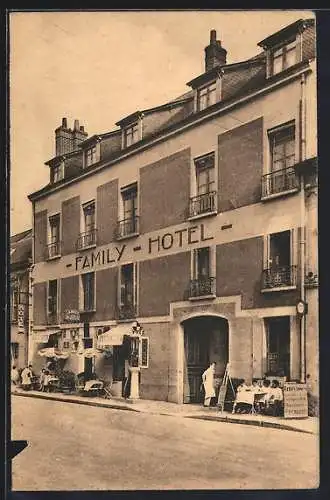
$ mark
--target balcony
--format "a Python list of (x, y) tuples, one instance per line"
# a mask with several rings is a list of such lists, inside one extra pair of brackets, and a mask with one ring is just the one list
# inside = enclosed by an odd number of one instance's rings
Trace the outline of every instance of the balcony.
[(297, 274), (297, 270), (296, 266), (282, 266), (274, 268), (268, 269), (263, 270), (262, 277), (262, 292), (266, 292), (280, 290), (288, 290), (296, 288)]
[(77, 241), (77, 250), (80, 250), (91, 247), (96, 246), (96, 238), (97, 230), (98, 229), (94, 228), (84, 233), (80, 233), (79, 237)]
[(190, 281), (189, 299), (192, 300), (198, 298), (210, 298), (216, 296), (216, 279), (213, 277), (208, 277), (204, 278), (194, 279)]
[(61, 255), (61, 246), (60, 241), (56, 241), (47, 245), (46, 250), (46, 259), (49, 260), (60, 257)]
[(295, 192), (299, 190), (299, 179), (293, 167), (290, 167), (285, 169), (272, 172), (262, 176), (262, 199), (267, 199), (290, 193)]
[(121, 304), (118, 308), (117, 312), (117, 316), (119, 320), (127, 320), (136, 318), (137, 314), (137, 308), (136, 304)]
[(138, 225), (139, 220), (138, 216), (133, 216), (133, 217), (119, 221), (118, 221), (117, 225), (116, 234), (117, 239), (122, 239), (135, 236), (139, 234), (139, 223)]
[(47, 324), (50, 325), (57, 325), (59, 322), (59, 316), (57, 312), (57, 311), (53, 312), (49, 312), (47, 315)]
[(190, 198), (189, 205), (189, 213), (188, 218), (190, 219), (197, 218), (208, 215), (215, 214), (217, 213), (217, 191), (212, 192), (203, 194)]

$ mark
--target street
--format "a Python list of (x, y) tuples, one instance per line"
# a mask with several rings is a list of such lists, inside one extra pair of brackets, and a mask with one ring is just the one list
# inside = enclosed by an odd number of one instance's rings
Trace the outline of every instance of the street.
[(318, 436), (284, 430), (261, 428), (246, 425), (215, 422), (168, 416), (154, 415), (45, 400), (12, 396), (12, 440), (27, 439), (28, 447), (13, 459), (13, 490), (104, 490), (167, 489), (261, 489), (314, 488), (318, 486)]

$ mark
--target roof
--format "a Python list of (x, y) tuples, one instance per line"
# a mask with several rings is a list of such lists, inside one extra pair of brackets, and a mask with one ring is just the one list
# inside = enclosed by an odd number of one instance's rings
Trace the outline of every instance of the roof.
[(21, 233), (11, 236), (10, 241), (10, 265), (15, 268), (27, 265), (32, 257), (32, 228)]
[(285, 39), (286, 39), (293, 35), (297, 33), (299, 29), (314, 25), (316, 21), (313, 19), (300, 19), (287, 26), (275, 33), (267, 37), (258, 43), (257, 45), (266, 48), (270, 47)]

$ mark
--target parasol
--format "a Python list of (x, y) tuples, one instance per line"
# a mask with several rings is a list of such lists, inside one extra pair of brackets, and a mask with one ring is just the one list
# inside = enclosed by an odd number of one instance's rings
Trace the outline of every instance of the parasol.
[(91, 358), (97, 355), (101, 354), (101, 351), (95, 348), (87, 348), (82, 351), (77, 353), (80, 356), (82, 356), (86, 358)]
[(58, 359), (66, 359), (69, 357), (69, 353), (60, 351), (59, 349), (52, 347), (48, 348), (44, 348), (38, 351), (38, 354), (43, 357)]

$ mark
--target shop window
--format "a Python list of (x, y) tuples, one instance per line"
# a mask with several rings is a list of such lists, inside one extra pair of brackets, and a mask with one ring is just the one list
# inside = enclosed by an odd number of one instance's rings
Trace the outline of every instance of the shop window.
[(93, 311), (95, 308), (95, 272), (87, 273), (81, 276), (82, 290), (82, 311)]
[(138, 196), (137, 183), (135, 183), (126, 187), (121, 190), (121, 202), (120, 211), (123, 215), (122, 219), (118, 221), (117, 234), (118, 238), (122, 238), (124, 237), (133, 235), (138, 233), (138, 219), (137, 210)]
[(267, 340), (267, 375), (272, 376), (287, 377), (289, 380), (290, 372), (290, 317), (282, 317), (266, 318), (265, 321)]
[(203, 110), (212, 105), (216, 103), (216, 81), (212, 82), (212, 83), (202, 87), (197, 91), (197, 107), (198, 111), (199, 111)]
[(60, 214), (57, 214), (49, 217), (49, 227), (48, 240), (49, 242), (47, 248), (47, 258), (50, 259), (55, 257), (60, 256), (61, 251), (60, 250)]
[(266, 267), (263, 271), (262, 287), (263, 291), (292, 287), (296, 287), (296, 265), (294, 265), (296, 252), (294, 242), (295, 230), (289, 230), (278, 233), (274, 233), (267, 236), (265, 240), (265, 261)]
[(119, 288), (119, 307), (118, 309), (119, 319), (127, 319), (136, 317), (137, 311), (137, 263), (132, 263), (121, 266), (119, 275), (120, 279)]

